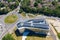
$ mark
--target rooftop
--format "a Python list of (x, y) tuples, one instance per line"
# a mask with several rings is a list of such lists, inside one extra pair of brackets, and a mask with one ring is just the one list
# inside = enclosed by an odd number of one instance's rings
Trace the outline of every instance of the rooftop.
[(48, 29), (49, 29), (49, 25), (47, 23), (44, 19), (31, 19), (33, 20), (29, 20), (25, 22), (22, 22), (21, 24), (21, 22), (17, 24), (18, 29), (19, 28), (24, 27), (28, 27), (37, 28)]

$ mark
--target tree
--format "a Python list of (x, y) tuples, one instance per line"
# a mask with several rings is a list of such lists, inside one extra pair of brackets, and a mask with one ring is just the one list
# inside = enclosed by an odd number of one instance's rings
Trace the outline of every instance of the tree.
[(57, 5), (57, 2), (55, 1), (52, 2), (53, 5)]
[(42, 0), (36, 0), (37, 3), (42, 3)]
[(22, 13), (24, 11), (21, 9), (20, 8), (19, 13)]
[(5, 35), (2, 39), (3, 40), (15, 40), (12, 36), (11, 34), (9, 34)]
[(16, 7), (20, 4), (17, 3), (9, 5), (9, 8), (13, 10), (16, 8), (18, 8)]
[(0, 7), (4, 7), (4, 4), (0, 2)]
[(8, 2), (12, 2), (16, 0), (7, 0)]
[(17, 0), (20, 2), (22, 0)]
[(38, 3), (36, 1), (34, 4), (34, 7), (37, 7), (38, 5)]
[(7, 9), (3, 9), (1, 10), (0, 8), (0, 15), (7, 14), (10, 10), (6, 8)]

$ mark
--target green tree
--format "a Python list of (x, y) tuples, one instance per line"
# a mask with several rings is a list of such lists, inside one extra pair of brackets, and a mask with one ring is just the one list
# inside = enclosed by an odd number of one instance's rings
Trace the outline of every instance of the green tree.
[(22, 0), (17, 0), (20, 2)]
[(0, 7), (4, 7), (4, 4), (0, 2)]
[(15, 40), (12, 36), (11, 34), (9, 34), (5, 35), (2, 39), (3, 40)]
[(8, 2), (12, 2), (16, 0), (7, 0)]
[(22, 13), (24, 11), (21, 9), (20, 8), (19, 13)]
[(38, 3), (42, 3), (42, 0), (34, 0)]
[(34, 4), (34, 7), (37, 7), (38, 5), (38, 3), (36, 1)]
[(55, 1), (52, 2), (53, 5), (57, 5), (57, 2)]

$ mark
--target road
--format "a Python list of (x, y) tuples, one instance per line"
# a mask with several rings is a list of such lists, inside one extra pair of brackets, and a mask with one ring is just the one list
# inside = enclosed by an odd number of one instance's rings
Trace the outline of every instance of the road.
[[(19, 22), (23, 22), (29, 20), (26, 18), (27, 19), (23, 19), (22, 15), (21, 15), (18, 13), (20, 9), (20, 4), (19, 2), (19, 6), (14, 10), (10, 12), (6, 15), (3, 16), (3, 19), (2, 17), (0, 21), (2, 21), (5, 25), (4, 29), (5, 28), (4, 32), (2, 32), (2, 34), (0, 36), (0, 40), (4, 37), (7, 33), (12, 31), (15, 26), (16, 28), (17, 23)], [(18, 19), (15, 23), (11, 24), (5, 24), (4, 21), (5, 17), (9, 16), (10, 15), (12, 14), (16, 14), (18, 17)]]
[[(4, 31), (0, 34), (0, 40), (2, 40), (3, 36), (5, 36), (8, 32), (14, 28), (15, 25), (16, 27), (16, 24), (20, 21), (23, 20), (21, 16), (19, 15), (18, 14), (20, 8), (20, 4), (16, 9), (10, 12), (6, 15), (0, 15), (0, 22), (1, 20), (0, 24), (2, 22), (5, 26), (2, 27), (5, 29), (1, 29)], [(11, 14), (15, 14), (19, 17), (18, 19), (15, 23), (8, 25), (10, 24), (5, 24), (4, 21), (5, 17), (10, 15)], [(21, 20), (20, 20), (20, 19), (21, 19)]]

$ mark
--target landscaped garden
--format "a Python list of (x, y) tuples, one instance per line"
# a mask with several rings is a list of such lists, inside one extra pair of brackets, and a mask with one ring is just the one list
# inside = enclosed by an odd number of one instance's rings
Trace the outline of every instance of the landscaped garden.
[(13, 23), (17, 21), (18, 17), (19, 16), (13, 14), (8, 16), (7, 16), (4, 21), (5, 23), (9, 23), (9, 24)]

